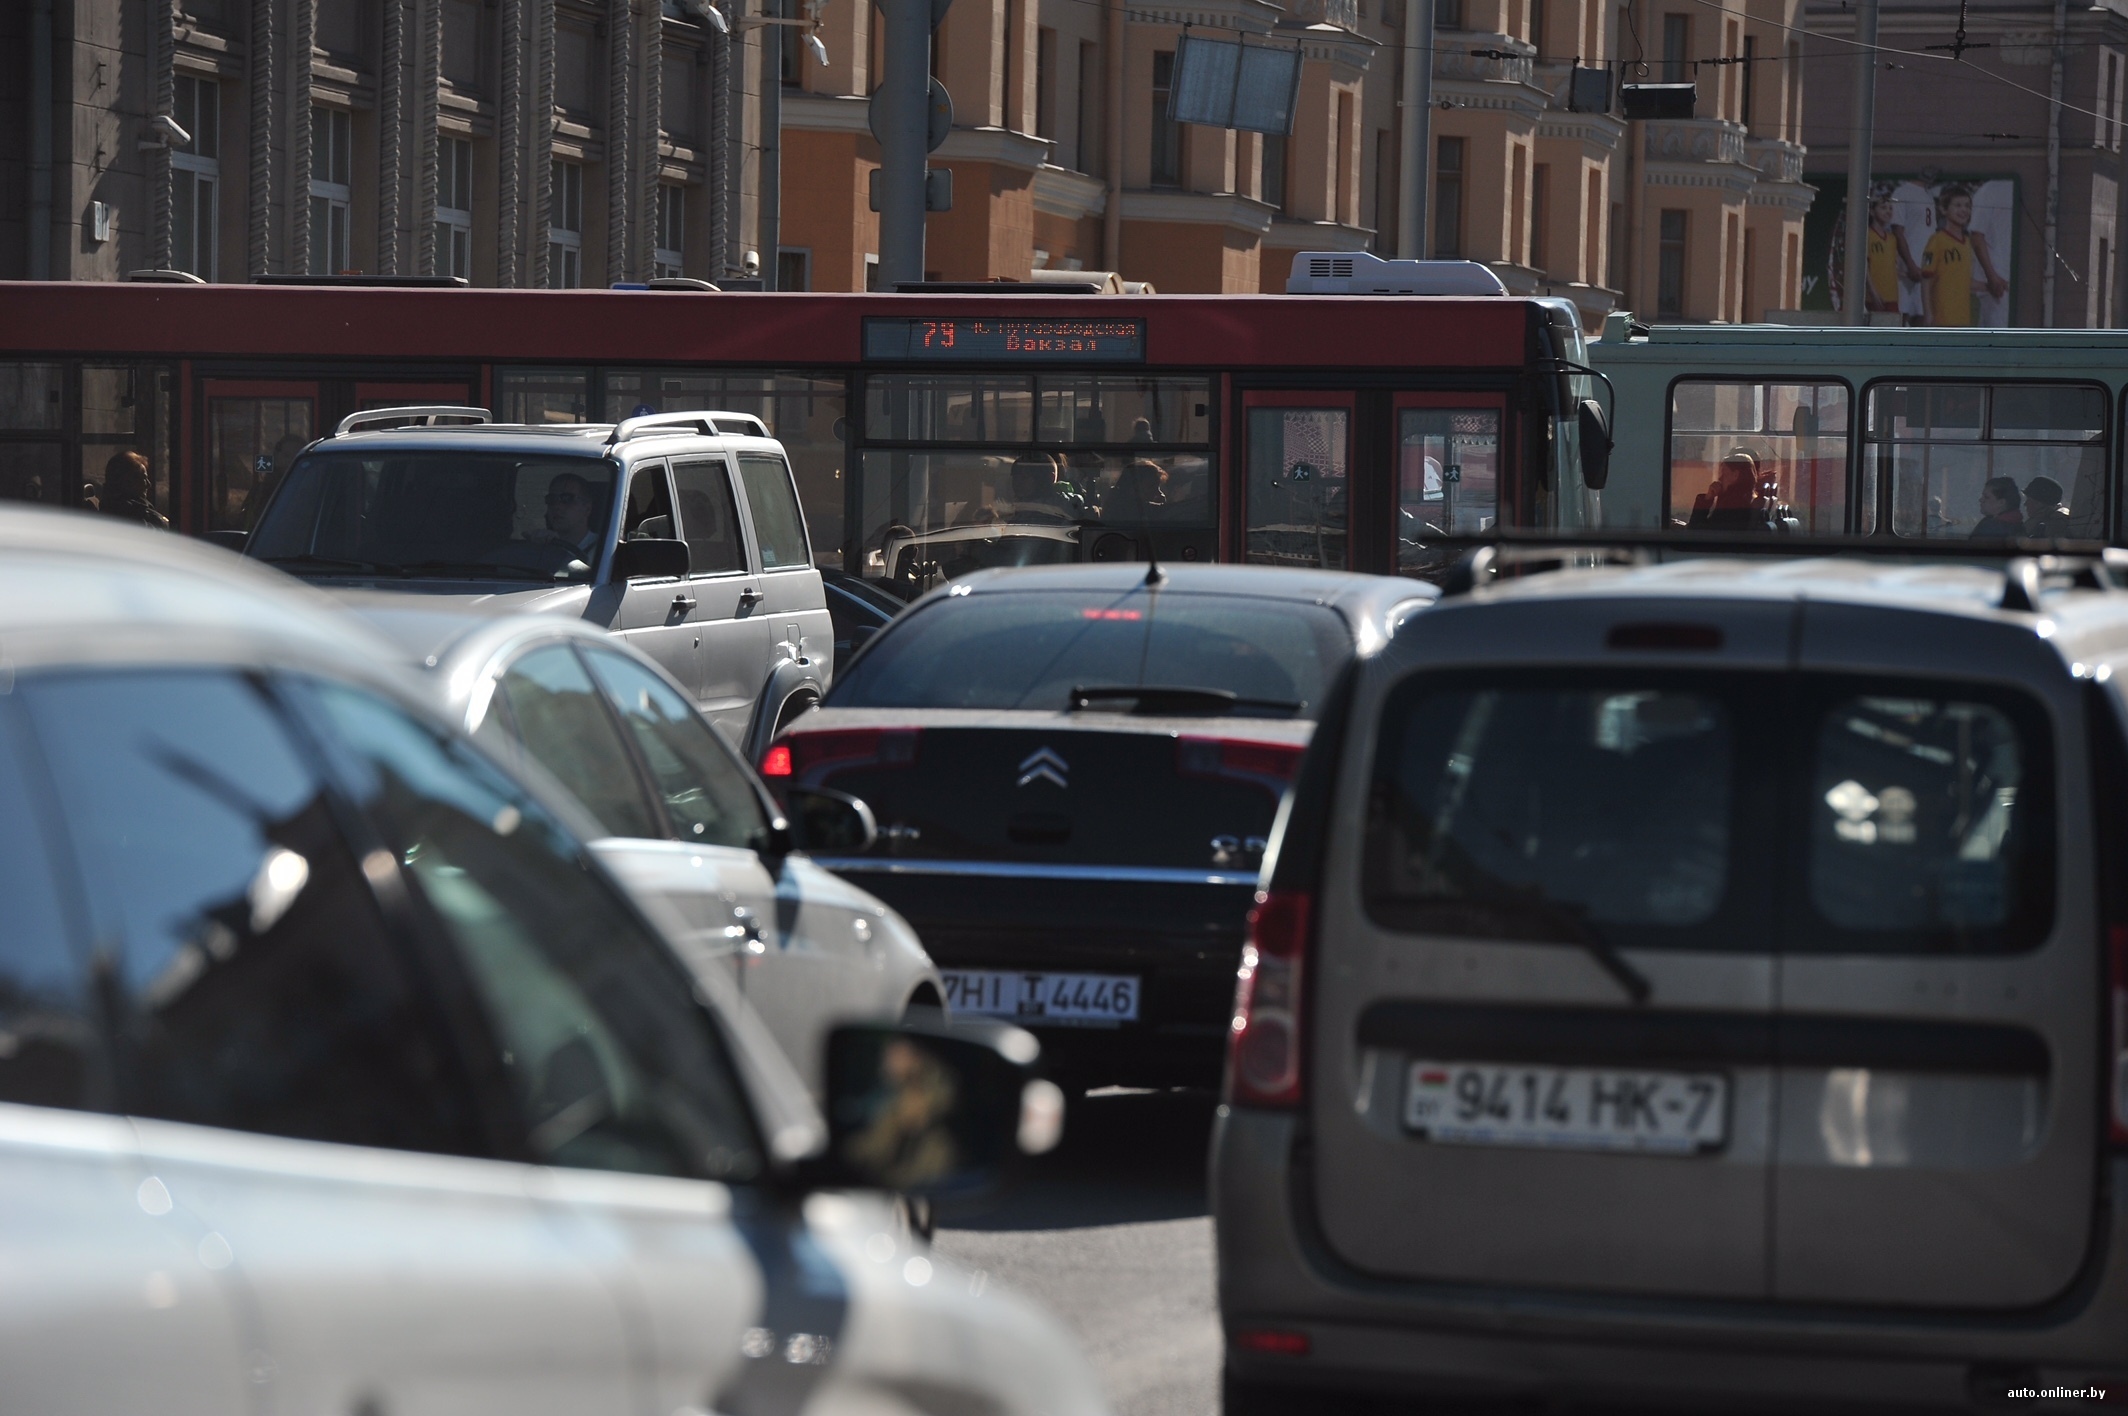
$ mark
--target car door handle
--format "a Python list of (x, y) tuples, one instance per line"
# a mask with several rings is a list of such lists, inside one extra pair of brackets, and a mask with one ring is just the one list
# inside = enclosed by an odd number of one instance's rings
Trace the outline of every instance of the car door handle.
[(747, 608), (761, 601), (764, 597), (763, 592), (756, 588), (750, 586), (742, 589), (738, 598), (739, 607)]
[(684, 593), (676, 595), (671, 603), (671, 607), (674, 611), (683, 612), (690, 612), (696, 608), (698, 602), (695, 598)]

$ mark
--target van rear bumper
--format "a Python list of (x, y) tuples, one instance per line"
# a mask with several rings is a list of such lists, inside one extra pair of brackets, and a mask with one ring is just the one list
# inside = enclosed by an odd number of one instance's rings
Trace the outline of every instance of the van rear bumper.
[[(2099, 1246), (2090, 1270), (2053, 1308), (2008, 1315), (1944, 1314), (1628, 1299), (1551, 1291), (1493, 1289), (1378, 1278), (1349, 1269), (1318, 1240), (1304, 1198), (1293, 1183), (1298, 1117), (1222, 1106), (1214, 1131), (1211, 1172), (1219, 1293), (1230, 1374), (1242, 1379), (1310, 1386), (1678, 1400), (1722, 1398), (1730, 1405), (1824, 1403), (1990, 1405), (1986, 1389), (1993, 1384), (2128, 1387), (2128, 1233), (2111, 1219), (2128, 1204), (2128, 1159), (2106, 1162)], [(1236, 1336), (1253, 1328), (1307, 1335), (1306, 1356), (1271, 1355), (1237, 1345)]]

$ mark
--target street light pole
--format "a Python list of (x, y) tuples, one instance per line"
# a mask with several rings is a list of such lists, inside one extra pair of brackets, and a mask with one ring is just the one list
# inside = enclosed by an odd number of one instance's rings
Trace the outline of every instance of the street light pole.
[(1401, 164), (1398, 212), (1397, 255), (1406, 259), (1424, 259), (1427, 253), (1427, 228), (1431, 148), (1430, 125), (1432, 102), (1432, 56), (1435, 44), (1435, 0), (1404, 0), (1400, 132)]
[(872, 100), (877, 112), (882, 164), (879, 176), (880, 245), (880, 279), (883, 287), (924, 280), (927, 141), (933, 10), (931, 0), (884, 0), (885, 50), (883, 79)]
[(1878, 0), (1856, 0), (1856, 71), (1850, 118), (1850, 146), (1845, 234), (1844, 281), (1847, 325), (1867, 325), (1867, 250), (1869, 194), (1871, 179), (1878, 31)]

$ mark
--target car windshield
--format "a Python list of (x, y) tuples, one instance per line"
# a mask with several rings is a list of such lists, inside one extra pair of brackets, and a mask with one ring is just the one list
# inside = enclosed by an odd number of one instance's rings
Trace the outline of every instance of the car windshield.
[(1349, 633), (1336, 613), (1308, 603), (1135, 588), (1125, 594), (1058, 591), (997, 592), (943, 599), (887, 627), (864, 657), (837, 679), (826, 701), (830, 707), (934, 707), (1200, 714), (1217, 713), (1313, 717), (1327, 684), (1353, 651)]
[(951, 533), (935, 537), (890, 541), (886, 555), (889, 579), (924, 587), (943, 579), (955, 579), (979, 570), (1073, 563), (1080, 559), (1077, 529), (1053, 525), (1034, 528), (1002, 524), (978, 531)]
[(296, 462), (252, 539), (249, 554), (298, 574), (373, 573), (548, 582), (589, 581), (596, 567), (612, 504), (615, 468), (605, 459), (499, 452), (379, 450), (315, 453)]

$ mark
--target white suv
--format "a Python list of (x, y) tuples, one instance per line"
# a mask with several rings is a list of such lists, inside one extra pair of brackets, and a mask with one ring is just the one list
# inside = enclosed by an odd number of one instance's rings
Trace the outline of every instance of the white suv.
[(244, 546), (245, 553), (322, 586), (396, 590), (583, 619), (625, 636), (688, 690), (700, 709), (753, 761), (777, 729), (819, 701), (833, 672), (833, 628), (787, 457), (757, 417), (720, 411), (659, 413), (607, 424), (497, 425), (483, 409), (409, 407), (369, 410), (343, 419), (333, 436), (311, 445), (292, 465)]

